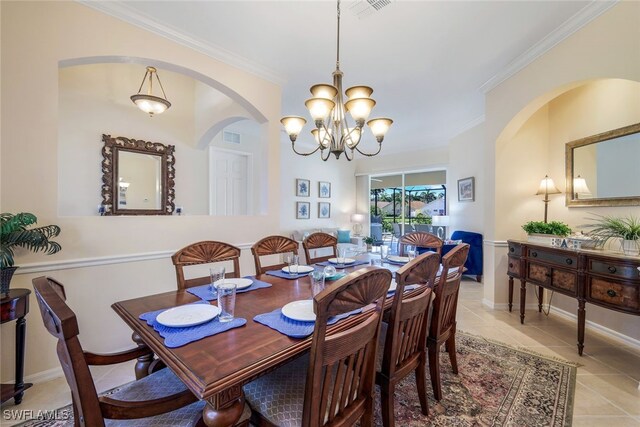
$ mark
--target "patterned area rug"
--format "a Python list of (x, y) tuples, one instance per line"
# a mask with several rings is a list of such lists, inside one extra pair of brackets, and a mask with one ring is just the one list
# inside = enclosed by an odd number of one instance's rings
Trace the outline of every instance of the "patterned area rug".
[[(430, 416), (422, 416), (413, 375), (408, 376), (396, 389), (395, 419), (396, 425), (404, 427), (441, 426), (479, 426), (558, 427), (571, 425), (577, 366), (569, 362), (538, 355), (479, 337), (458, 332), (456, 343), (459, 375), (454, 375), (451, 371), (448, 355), (443, 352), (441, 358), (443, 401), (437, 402), (433, 399), (429, 379), (427, 389), (429, 400)], [(22, 427), (73, 427), (72, 408), (68, 406), (57, 410), (57, 421), (32, 421), (21, 424)], [(377, 393), (375, 427), (382, 426), (379, 397)]]

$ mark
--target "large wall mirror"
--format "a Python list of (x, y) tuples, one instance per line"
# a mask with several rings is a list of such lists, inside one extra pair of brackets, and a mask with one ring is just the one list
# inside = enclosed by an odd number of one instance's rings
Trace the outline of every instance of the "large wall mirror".
[(103, 204), (106, 215), (172, 215), (174, 208), (174, 187), (175, 171), (174, 146), (122, 137), (112, 137), (108, 135), (103, 135), (102, 190)]
[(566, 196), (567, 206), (631, 206), (640, 205), (640, 123), (632, 125), (573, 141), (566, 144), (566, 169), (567, 191)]

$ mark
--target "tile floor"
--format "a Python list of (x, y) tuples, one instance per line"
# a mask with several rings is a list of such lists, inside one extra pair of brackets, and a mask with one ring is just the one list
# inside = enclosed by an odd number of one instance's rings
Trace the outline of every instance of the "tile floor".
[[(640, 426), (640, 350), (625, 346), (587, 329), (584, 356), (578, 357), (576, 346), (576, 328), (574, 323), (554, 315), (547, 316), (533, 311), (527, 312), (526, 325), (520, 325), (518, 313), (501, 310), (491, 310), (482, 305), (482, 286), (470, 280), (463, 280), (460, 297), (458, 315), (459, 329), (467, 332), (525, 348), (543, 354), (558, 357), (579, 363), (574, 409), (573, 425), (577, 427), (590, 426), (612, 426), (619, 427)], [(22, 404), (16, 407), (9, 402), (2, 407), (3, 419), (0, 424), (9, 426), (17, 423), (7, 419), (8, 411), (15, 409), (34, 410), (54, 409), (70, 403), (70, 396), (66, 382), (62, 377), (45, 383), (38, 384), (27, 391)], [(98, 391), (108, 390), (133, 379), (133, 362), (108, 367), (96, 367), (92, 370)]]

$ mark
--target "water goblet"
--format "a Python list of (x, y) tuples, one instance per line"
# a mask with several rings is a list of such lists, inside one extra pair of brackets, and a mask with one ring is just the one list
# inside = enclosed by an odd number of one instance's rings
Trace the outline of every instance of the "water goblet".
[(324, 270), (319, 269), (315, 269), (315, 270), (311, 272), (311, 289), (313, 297), (314, 297), (324, 289), (325, 285), (325, 274)]
[(416, 256), (416, 247), (412, 245), (406, 245), (405, 248), (405, 252), (409, 261), (412, 261)]
[(233, 320), (234, 316), (236, 296), (237, 285), (234, 281), (226, 282), (223, 279), (217, 286), (217, 294), (218, 306), (222, 312), (219, 315), (219, 322), (228, 322)]
[(299, 259), (298, 255), (292, 255), (288, 257), (288, 271), (290, 275), (297, 275), (298, 273)]

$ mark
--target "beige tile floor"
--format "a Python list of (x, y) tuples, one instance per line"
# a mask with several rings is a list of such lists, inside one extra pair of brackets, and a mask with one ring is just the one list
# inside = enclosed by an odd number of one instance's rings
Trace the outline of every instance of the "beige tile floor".
[[(458, 313), (458, 324), (460, 330), (528, 349), (543, 354), (558, 357), (579, 363), (574, 410), (573, 425), (577, 427), (590, 426), (613, 426), (617, 427), (640, 426), (640, 351), (621, 344), (595, 332), (587, 330), (584, 355), (579, 357), (575, 346), (576, 336), (575, 324), (552, 314), (548, 317), (535, 311), (527, 312), (526, 325), (520, 325), (517, 312), (510, 313), (504, 310), (491, 310), (482, 305), (482, 286), (470, 280), (463, 280)], [(17, 407), (8, 402), (3, 408), (3, 425), (14, 425), (15, 421), (6, 420), (7, 410), (17, 409), (32, 410), (54, 409), (70, 403), (70, 395), (65, 380), (60, 378), (39, 384), (28, 390), (22, 404)], [(98, 391), (105, 391), (133, 379), (133, 362), (109, 367), (96, 367), (92, 370)]]

